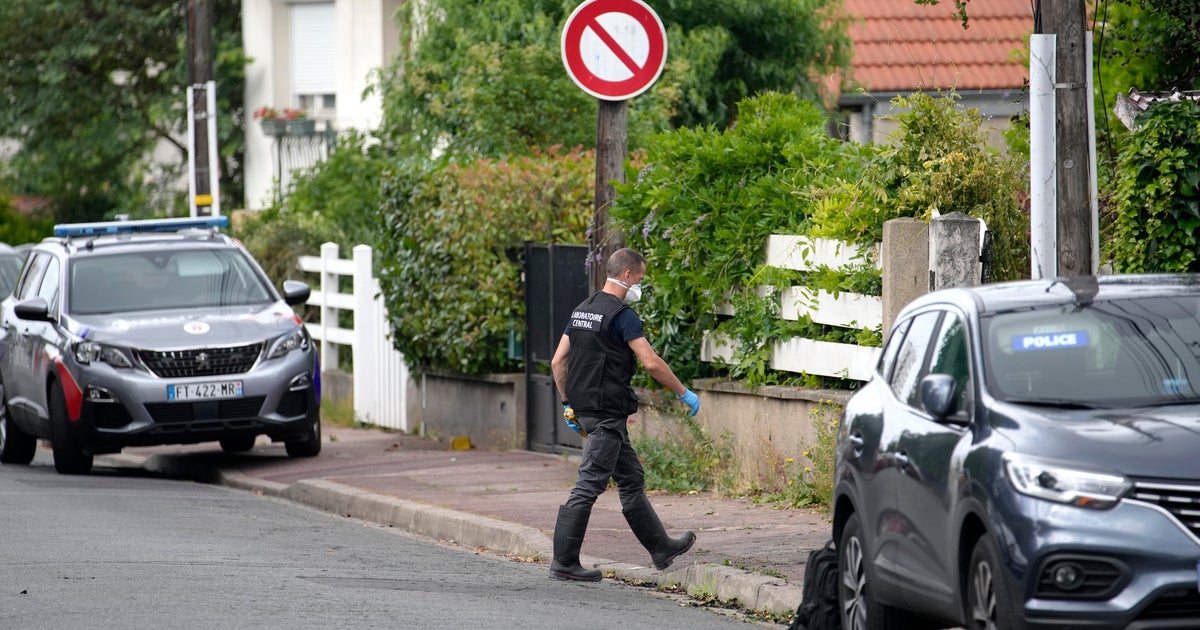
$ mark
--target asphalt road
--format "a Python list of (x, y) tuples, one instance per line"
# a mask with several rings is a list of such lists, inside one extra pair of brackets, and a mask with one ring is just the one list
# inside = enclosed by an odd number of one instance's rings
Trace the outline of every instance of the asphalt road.
[(131, 470), (97, 468), (92, 476), (58, 476), (40, 451), (32, 467), (0, 465), (0, 629), (119, 628), (598, 628), (694, 629), (747, 627), (745, 621), (685, 605), (669, 597), (606, 580), (598, 584), (574, 584), (547, 579), (545, 565), (524, 564), (441, 544), (386, 528), (231, 489), (149, 477)]

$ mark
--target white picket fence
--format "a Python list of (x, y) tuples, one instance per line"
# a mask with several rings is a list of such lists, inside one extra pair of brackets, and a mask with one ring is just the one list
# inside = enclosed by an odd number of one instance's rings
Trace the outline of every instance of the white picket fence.
[[(313, 289), (307, 304), (320, 307), (320, 322), (305, 324), (311, 336), (320, 343), (322, 370), (336, 370), (339, 366), (337, 345), (352, 347), (354, 410), (358, 421), (383, 427), (408, 431), (407, 400), (409, 373), (403, 354), (395, 350), (390, 338), (390, 328), (378, 281), (373, 275), (372, 248), (366, 245), (354, 246), (352, 260), (339, 259), (339, 245), (325, 242), (321, 248), (319, 257), (301, 256), (298, 264), (303, 271), (320, 273), (319, 287)], [(339, 327), (338, 313), (342, 310), (353, 311), (353, 330)], [(340, 276), (352, 276), (352, 293), (342, 293), (339, 289)]]
[[(797, 337), (776, 342), (772, 345), (770, 364), (772, 369), (865, 381), (869, 379), (879, 356), (880, 349), (849, 344), (827, 342)], [(836, 296), (825, 291), (814, 291), (805, 287), (787, 287), (781, 291), (781, 318), (795, 321), (807, 314), (814, 322), (831, 326), (859, 328), (873, 328), (881, 325), (883, 316), (882, 298), (845, 292)], [(767, 239), (766, 264), (773, 267), (805, 271), (824, 265), (835, 269), (861, 263), (866, 252), (857, 245), (840, 241), (788, 235), (772, 235)], [(729, 362), (737, 351), (738, 341), (708, 330), (701, 351), (701, 360), (709, 362)], [(727, 306), (719, 312), (733, 314)], [(878, 266), (879, 256), (872, 256)]]

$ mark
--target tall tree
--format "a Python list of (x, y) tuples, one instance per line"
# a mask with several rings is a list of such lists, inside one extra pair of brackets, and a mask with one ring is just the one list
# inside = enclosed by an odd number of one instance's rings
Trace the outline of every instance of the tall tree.
[[(186, 166), (186, 4), (153, 0), (5, 0), (0, 3), (0, 137), (19, 141), (19, 149), (5, 170), (15, 192), (53, 199), (60, 219), (97, 219), (117, 211), (143, 215), (166, 208), (147, 208), (163, 201), (162, 194)], [(215, 30), (223, 193), (230, 199), (241, 199), (242, 93), (244, 59), (240, 47), (240, 1), (217, 0)], [(164, 164), (151, 164), (150, 154), (161, 139), (178, 149), (178, 159)], [(183, 198), (176, 194), (174, 201), (182, 206)]]
[[(474, 157), (527, 152), (531, 146), (591, 144), (595, 141), (595, 99), (579, 90), (569, 79), (560, 59), (561, 28), (579, 0), (430, 0), (406, 3), (401, 10), (402, 54), (382, 75), (381, 87), (385, 95), (385, 135), (397, 142), (401, 151), (427, 155), (435, 149), (457, 156)], [(715, 125), (722, 128), (736, 119), (735, 103), (762, 90), (793, 91), (810, 98), (820, 92), (814, 79), (848, 63), (849, 45), (837, 0), (664, 0), (651, 3), (669, 32), (667, 67), (655, 86), (629, 103), (629, 145), (636, 148), (647, 133), (671, 127)]]

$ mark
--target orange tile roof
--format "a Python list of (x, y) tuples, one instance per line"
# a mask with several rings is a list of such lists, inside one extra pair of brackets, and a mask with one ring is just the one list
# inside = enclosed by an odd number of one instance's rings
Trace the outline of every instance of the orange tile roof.
[[(969, 90), (1020, 88), (1028, 75), (1027, 64), (1019, 54), (1025, 49), (1025, 37), (1034, 30), (1031, 0), (992, 0), (968, 3), (969, 24), (966, 30), (953, 12), (953, 0), (944, 0), (937, 6), (916, 5), (913, 0), (843, 0), (845, 10), (852, 20), (848, 33), (854, 45), (851, 77), (842, 83), (842, 91), (860, 86), (870, 92), (903, 92), (944, 89)], [(827, 85), (836, 90), (840, 77), (830, 77)]]

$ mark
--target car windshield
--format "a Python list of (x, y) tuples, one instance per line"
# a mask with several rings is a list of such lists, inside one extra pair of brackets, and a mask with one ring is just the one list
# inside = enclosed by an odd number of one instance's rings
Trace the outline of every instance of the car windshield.
[(21, 256), (17, 254), (0, 254), (0, 298), (5, 297), (11, 294), (22, 269), (23, 261)]
[(73, 260), (70, 265), (68, 310), (73, 314), (82, 315), (185, 308), (191, 309), (268, 303), (273, 300), (268, 288), (248, 260), (236, 249), (175, 249), (91, 256)]
[(1002, 400), (1060, 405), (1068, 408), (1146, 406), (1200, 401), (1200, 296), (1170, 296), (1108, 301), (998, 314), (983, 318), (985, 380), (990, 392)]

